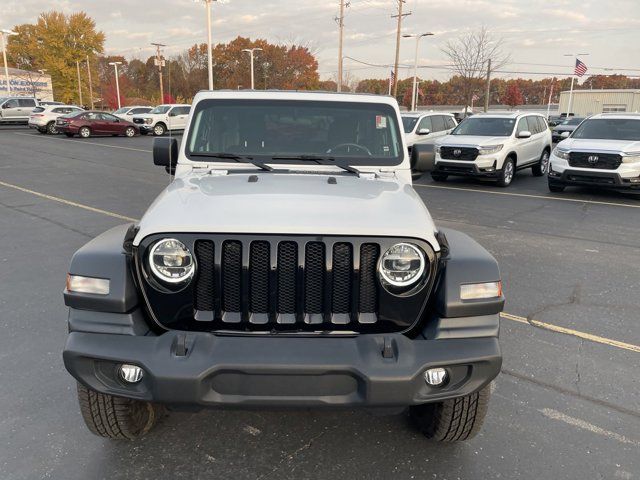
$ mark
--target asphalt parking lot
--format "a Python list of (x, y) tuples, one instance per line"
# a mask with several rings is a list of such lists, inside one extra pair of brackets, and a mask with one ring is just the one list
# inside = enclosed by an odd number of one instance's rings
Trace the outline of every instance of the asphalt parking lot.
[(70, 257), (77, 248), (106, 229), (139, 217), (170, 179), (162, 169), (151, 164), (151, 137), (71, 139), (41, 135), (22, 127), (0, 127), (0, 323), (3, 333), (0, 337), (0, 478), (4, 480), (63, 479), (231, 478), (236, 479), (369, 478), (506, 479), (640, 479), (640, 300), (640, 197), (611, 192), (569, 188), (564, 194), (549, 194), (545, 180), (520, 171), (508, 190), (490, 184), (454, 179), (441, 185), (422, 178), (415, 186), (438, 224), (467, 232), (495, 255), (502, 269), (507, 301), (500, 334), (504, 357), (503, 372), (498, 378), (485, 427), (477, 439), (455, 446), (429, 443), (402, 417), (374, 417), (361, 411), (205, 411), (193, 414), (173, 413), (140, 442), (114, 442), (92, 436), (82, 423), (75, 395), (75, 382), (63, 367), (61, 353), (66, 336), (66, 311), (61, 294)]

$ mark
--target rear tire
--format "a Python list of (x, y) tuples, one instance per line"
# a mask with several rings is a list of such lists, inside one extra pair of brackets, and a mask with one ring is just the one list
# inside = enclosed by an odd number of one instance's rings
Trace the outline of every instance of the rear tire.
[(455, 442), (468, 440), (476, 436), (483, 424), (487, 412), (491, 389), (491, 383), (479, 391), (463, 397), (453, 399), (438, 403), (420, 405), (410, 407), (410, 417), (419, 430), (428, 438), (441, 442)]
[(512, 182), (515, 175), (515, 163), (513, 158), (507, 158), (504, 163), (497, 182), (498, 186), (505, 188), (509, 186)]
[(533, 166), (532, 169), (533, 176), (539, 177), (544, 175), (548, 172), (549, 164), (549, 154), (546, 149), (542, 154), (539, 163)]
[(447, 180), (448, 176), (447, 174), (435, 173), (431, 173), (431, 178), (436, 182), (444, 182)]
[(91, 131), (89, 127), (88, 127), (85, 126), (80, 128), (78, 133), (81, 138), (89, 138), (91, 135)]
[(548, 182), (548, 188), (550, 192), (556, 193), (560, 193), (564, 191), (566, 187), (567, 186), (555, 183)]
[(107, 438), (116, 439), (133, 440), (140, 437), (149, 431), (157, 422), (162, 414), (162, 408), (152, 403), (107, 395), (89, 389), (78, 383), (77, 392), (81, 413), (85, 423), (89, 430), (96, 435)]

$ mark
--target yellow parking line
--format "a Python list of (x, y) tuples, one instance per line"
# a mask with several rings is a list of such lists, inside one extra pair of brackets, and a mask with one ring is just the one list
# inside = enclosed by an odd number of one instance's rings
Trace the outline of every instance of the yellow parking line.
[(518, 323), (525, 324), (558, 333), (569, 335), (593, 342), (631, 351), (633, 352), (640, 353), (640, 346), (623, 342), (576, 330), (551, 324), (534, 319), (528, 320), (527, 318), (503, 312), (500, 316), (504, 319), (510, 320)]
[(28, 136), (33, 138), (45, 140), (57, 140), (67, 142), (71, 142), (80, 144), (85, 145), (92, 145), (110, 148), (120, 149), (134, 151), (149, 153), (152, 153), (152, 150), (139, 149), (137, 148), (111, 145), (94, 142), (83, 140), (74, 140), (70, 139), (53, 137), (49, 136), (49, 137), (42, 136), (25, 133), (13, 133), (16, 135)]
[(519, 193), (487, 190), (482, 189), (470, 188), (452, 187), (437, 185), (417, 184), (413, 184), (414, 187), (430, 188), (450, 190), (455, 190), (475, 192), (497, 195), (516, 196), (516, 197), (535, 198), (549, 200), (592, 204), (624, 207), (633, 208), (640, 208), (640, 204), (636, 205), (615, 202), (611, 202), (591, 200), (586, 200), (571, 198)]
[(57, 197), (42, 193), (22, 187), (5, 182), (0, 181), (0, 186), (3, 186), (34, 195), (42, 198), (89, 211), (128, 221), (137, 221), (137, 219), (101, 209), (89, 206)]

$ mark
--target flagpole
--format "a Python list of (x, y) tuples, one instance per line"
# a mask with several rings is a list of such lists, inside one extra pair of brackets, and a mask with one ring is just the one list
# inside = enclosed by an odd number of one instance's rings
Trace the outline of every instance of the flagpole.
[(571, 83), (569, 101), (566, 118), (568, 119), (570, 115), (572, 107), (573, 95), (573, 91), (574, 85), (575, 75), (572, 75), (571, 79)]
[(552, 99), (554, 86), (554, 82), (552, 82), (550, 92), (548, 101), (547, 116), (547, 120), (549, 119), (550, 113), (550, 107)]
[(389, 77), (389, 84), (388, 91), (388, 95), (391, 95), (392, 84), (393, 72), (393, 70)]

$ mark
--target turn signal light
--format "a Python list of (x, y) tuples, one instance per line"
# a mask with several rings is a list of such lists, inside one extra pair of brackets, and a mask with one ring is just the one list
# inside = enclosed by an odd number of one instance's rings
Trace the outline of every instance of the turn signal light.
[(502, 285), (501, 280), (497, 282), (493, 282), (461, 285), (460, 296), (460, 300), (471, 300), (484, 299), (497, 298), (502, 295)]

